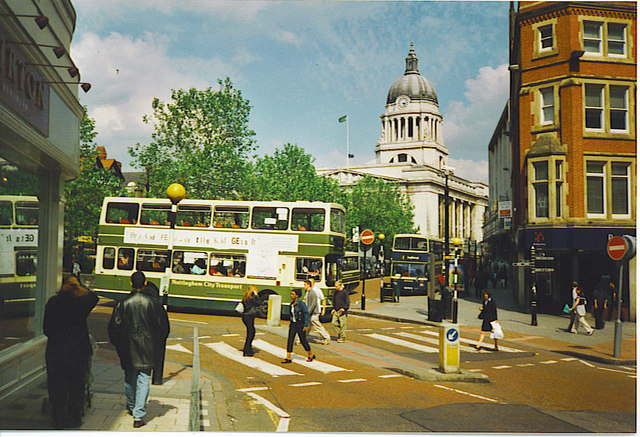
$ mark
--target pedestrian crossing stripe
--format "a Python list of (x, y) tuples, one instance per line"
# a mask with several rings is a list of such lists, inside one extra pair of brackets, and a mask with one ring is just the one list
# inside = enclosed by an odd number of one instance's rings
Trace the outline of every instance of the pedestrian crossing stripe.
[(166, 349), (174, 350), (187, 353), (192, 354), (192, 351), (191, 351), (185, 347), (179, 344), (175, 344), (177, 345), (168, 345), (167, 344)]
[[(433, 344), (438, 344), (439, 340), (434, 339), (410, 333), (401, 332), (396, 334), (397, 335)], [(474, 352), (487, 353), (491, 353), (491, 352), (483, 349), (483, 350), (478, 351), (474, 348), (470, 346), (465, 346), (461, 345), (460, 347), (461, 351)], [(464, 341), (467, 343), (472, 343), (469, 341)], [(463, 343), (462, 338), (460, 343)]]
[(412, 349), (430, 353), (438, 353), (440, 349), (432, 347), (419, 344), (388, 336), (379, 334), (364, 334), (367, 336), (379, 340), (384, 341), (400, 346), (406, 347)]
[[(306, 358), (296, 354), (292, 354), (292, 361), (295, 363), (326, 374), (327, 373), (342, 371), (348, 371), (346, 369), (316, 360), (310, 362), (306, 362)], [(260, 339), (256, 339), (252, 343), (255, 347), (272, 355), (283, 358), (286, 356), (286, 349), (278, 347)]]
[(268, 374), (275, 377), (281, 376), (300, 375), (302, 374), (272, 364), (254, 357), (244, 357), (241, 351), (223, 342), (218, 342), (214, 343), (207, 343), (203, 345), (230, 359), (257, 370)]
[[(500, 345), (500, 351), (505, 352), (513, 352), (511, 353), (525, 352), (521, 350)], [(436, 332), (434, 332), (427, 330), (422, 330), (424, 331), (420, 331), (420, 332), (431, 336), (437, 337), (440, 335)], [(476, 342), (472, 340), (468, 340), (461, 337), (460, 338), (461, 343), (465, 343), (467, 344), (474, 345), (477, 343)]]

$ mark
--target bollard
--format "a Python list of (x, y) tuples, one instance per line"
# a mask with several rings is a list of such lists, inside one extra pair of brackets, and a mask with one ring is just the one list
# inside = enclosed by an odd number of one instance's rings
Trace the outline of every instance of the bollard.
[(459, 333), (459, 325), (456, 324), (442, 323), (439, 328), (439, 370), (444, 373), (460, 373), (460, 353), (459, 346), (460, 342)]
[(269, 294), (267, 317), (267, 326), (280, 326), (281, 316), (281, 309), (282, 297), (277, 294)]

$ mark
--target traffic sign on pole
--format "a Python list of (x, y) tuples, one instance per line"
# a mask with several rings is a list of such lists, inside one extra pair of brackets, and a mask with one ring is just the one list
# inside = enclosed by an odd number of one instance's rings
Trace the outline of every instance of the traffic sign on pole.
[(366, 245), (370, 245), (375, 239), (374, 233), (371, 230), (367, 229), (362, 232), (361, 237), (361, 242)]
[(607, 252), (610, 258), (616, 261), (620, 261), (625, 255), (628, 249), (627, 242), (623, 237), (615, 236), (608, 240), (607, 248)]

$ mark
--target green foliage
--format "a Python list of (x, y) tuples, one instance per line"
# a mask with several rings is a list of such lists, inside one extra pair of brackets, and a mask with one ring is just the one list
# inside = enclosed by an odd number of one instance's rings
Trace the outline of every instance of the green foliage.
[(236, 199), (242, 196), (246, 186), (248, 158), (255, 149), (254, 132), (248, 128), (250, 105), (234, 87), (227, 77), (224, 81), (218, 80), (219, 90), (207, 89), (172, 90), (170, 102), (163, 102), (156, 98), (152, 103), (153, 114), (144, 116), (143, 121), (155, 126), (150, 145), (138, 144), (128, 149), (133, 159), (132, 166), (149, 172), (149, 197), (166, 197), (166, 188), (177, 181), (185, 187), (188, 197), (208, 199)]
[(87, 116), (85, 107), (85, 114), (81, 123), (80, 136), (80, 176), (76, 179), (65, 184), (65, 195), (66, 201), (64, 215), (65, 225), (64, 230), (66, 239), (74, 239), (81, 235), (97, 236), (98, 231), (99, 217), (104, 197), (124, 195), (124, 191), (121, 187), (121, 180), (110, 172), (103, 169), (96, 170), (95, 165), (97, 154), (95, 140), (97, 133), (95, 129), (95, 121)]
[[(413, 208), (407, 196), (401, 192), (398, 185), (366, 175), (351, 187), (347, 199), (347, 203), (343, 204), (347, 210), (347, 234), (354, 226), (360, 226), (360, 233), (365, 229), (371, 229), (377, 237), (381, 232), (385, 237), (382, 243), (385, 249), (385, 253), (389, 254), (394, 235), (401, 233), (414, 233), (418, 231), (413, 226)], [(348, 250), (357, 250), (356, 246), (349, 237)]]
[(314, 158), (297, 145), (285, 144), (281, 149), (277, 149), (272, 156), (265, 156), (257, 159), (252, 171), (248, 190), (244, 195), (252, 200), (271, 200), (292, 201), (303, 200), (312, 201), (335, 202), (341, 203), (345, 196), (336, 181), (327, 177), (317, 175), (313, 164)]

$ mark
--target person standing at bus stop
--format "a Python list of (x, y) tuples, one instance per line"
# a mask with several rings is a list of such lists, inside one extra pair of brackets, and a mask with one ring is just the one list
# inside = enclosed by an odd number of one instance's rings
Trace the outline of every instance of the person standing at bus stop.
[(306, 333), (309, 328), (310, 317), (309, 312), (305, 304), (300, 298), (302, 294), (302, 290), (298, 289), (293, 289), (290, 294), (291, 301), (290, 308), (290, 320), (287, 343), (287, 351), (286, 358), (280, 362), (284, 364), (292, 362), (291, 357), (295, 337), (298, 336), (304, 349), (307, 351), (308, 357), (306, 361), (309, 362), (313, 361), (316, 357), (312, 352), (306, 337)]
[(108, 330), (110, 341), (116, 348), (125, 375), (124, 384), (127, 410), (134, 420), (133, 427), (138, 428), (145, 425), (146, 405), (150, 386), (152, 369), (157, 366), (163, 357), (165, 343), (170, 330), (168, 316), (166, 311), (160, 301), (145, 286), (147, 282), (144, 273), (137, 271), (131, 275), (132, 292), (124, 299), (117, 303), (108, 326)]
[(310, 320), (311, 328), (318, 333), (322, 338), (322, 344), (327, 345), (330, 340), (330, 336), (320, 321), (320, 314), (324, 315), (324, 297), (320, 289), (314, 286), (313, 282), (310, 278), (304, 281), (304, 287), (306, 291), (305, 300), (310, 316)]

